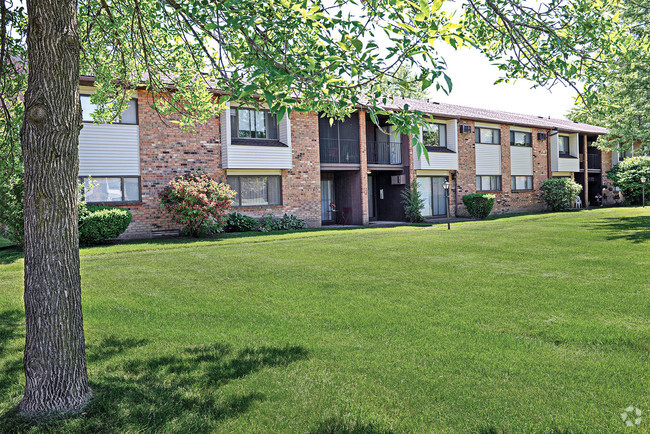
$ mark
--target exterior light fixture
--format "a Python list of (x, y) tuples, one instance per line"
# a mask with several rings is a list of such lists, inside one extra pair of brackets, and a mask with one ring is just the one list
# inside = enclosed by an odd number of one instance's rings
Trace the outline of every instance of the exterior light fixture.
[(450, 223), (449, 196), (449, 192), (450, 184), (447, 178), (443, 183), (443, 188), (445, 192), (446, 208), (446, 214), (448, 230), (450, 230)]

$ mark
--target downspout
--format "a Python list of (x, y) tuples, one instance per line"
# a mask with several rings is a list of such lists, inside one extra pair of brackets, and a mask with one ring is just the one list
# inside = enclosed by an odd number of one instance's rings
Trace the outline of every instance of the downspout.
[(547, 173), (547, 177), (549, 180), (552, 176), (551, 159), (551, 153), (550, 136), (551, 130), (547, 130)]

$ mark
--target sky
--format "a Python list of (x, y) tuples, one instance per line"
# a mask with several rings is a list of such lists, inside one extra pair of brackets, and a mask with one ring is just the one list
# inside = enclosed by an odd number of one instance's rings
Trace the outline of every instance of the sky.
[[(524, 114), (564, 119), (574, 105), (575, 89), (558, 84), (551, 89), (540, 87), (532, 90), (533, 82), (525, 80), (519, 80), (515, 82), (494, 84), (496, 80), (502, 76), (501, 72), (482, 54), (477, 49), (465, 47), (457, 51), (445, 44), (440, 44), (437, 49), (447, 63), (448, 68), (447, 75), (452, 79), (453, 87), (451, 94), (446, 96), (445, 92), (432, 90), (431, 100), (434, 101)], [(460, 15), (465, 0), (444, 0), (442, 10)], [(540, 0), (528, 0), (528, 6), (535, 7)]]
[(493, 84), (501, 75), (497, 67), (491, 64), (489, 60), (476, 49), (466, 48), (456, 51), (447, 46), (442, 46), (438, 49), (446, 61), (448, 68), (447, 73), (453, 81), (453, 88), (451, 94), (447, 95), (441, 91), (431, 90), (431, 100), (436, 101), (474, 107), (556, 118), (564, 118), (574, 104), (575, 89), (559, 84), (550, 89), (541, 88), (531, 89), (532, 82), (520, 79), (516, 82)]

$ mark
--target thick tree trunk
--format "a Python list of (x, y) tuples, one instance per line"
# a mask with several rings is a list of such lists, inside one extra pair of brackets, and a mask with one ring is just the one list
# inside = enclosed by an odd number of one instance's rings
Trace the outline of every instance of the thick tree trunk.
[(81, 114), (78, 88), (80, 51), (77, 24), (77, 2), (73, 0), (28, 0), (28, 88), (25, 95), (25, 114), (21, 135), (25, 172), (25, 287), (26, 339), (24, 362), (26, 381), (25, 392), (19, 408), (24, 415), (38, 416), (54, 412), (75, 412), (81, 410), (91, 397), (87, 376), (81, 302), (81, 290), (79, 266), (77, 210), (78, 141), (81, 124)]

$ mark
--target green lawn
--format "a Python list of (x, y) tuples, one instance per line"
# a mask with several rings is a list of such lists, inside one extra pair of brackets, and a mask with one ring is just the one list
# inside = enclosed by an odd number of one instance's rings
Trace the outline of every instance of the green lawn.
[[(58, 421), (44, 428), (54, 431), (166, 432), (424, 432), (648, 432), (650, 424), (650, 208), (613, 208), (558, 214), (525, 215), (447, 226), (308, 231), (286, 234), (224, 237), (216, 240), (147, 242), (83, 249), (81, 263), (89, 374), (96, 397), (82, 418)], [(19, 252), (0, 249), (0, 430), (42, 430), (20, 421), (12, 409), (20, 399), (23, 380), (21, 354), (24, 336), (24, 317), (21, 298), (23, 265)], [(635, 430), (625, 428), (620, 415), (630, 404), (643, 410), (644, 419)]]

